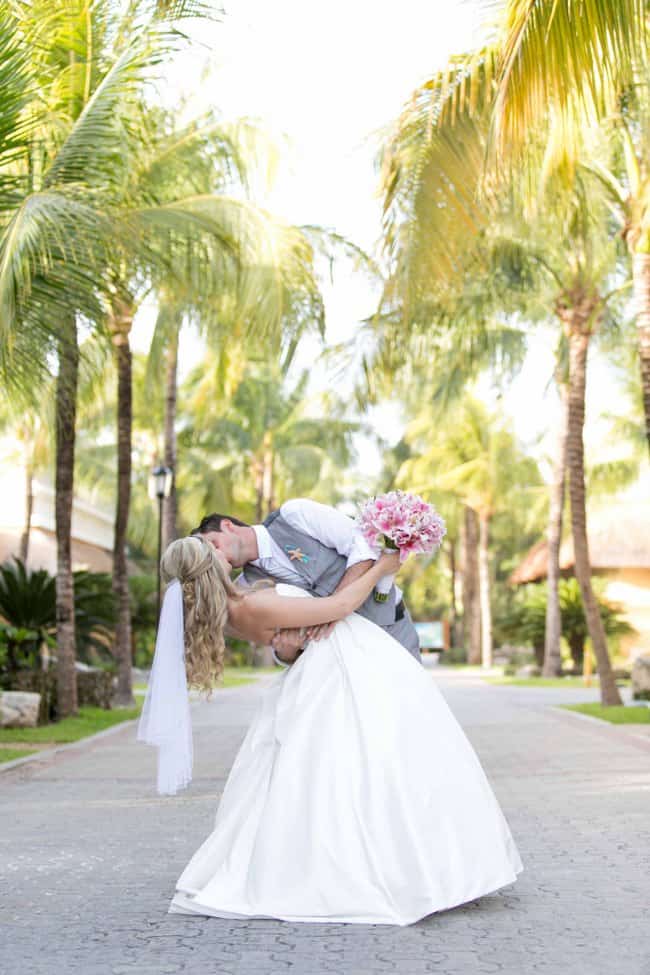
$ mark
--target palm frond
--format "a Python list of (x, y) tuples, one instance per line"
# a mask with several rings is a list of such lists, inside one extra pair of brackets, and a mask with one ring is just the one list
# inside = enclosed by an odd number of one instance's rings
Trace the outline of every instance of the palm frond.
[(546, 118), (550, 106), (561, 112), (571, 108), (571, 101), (577, 98), (585, 112), (605, 114), (611, 110), (624, 84), (630, 80), (639, 64), (647, 64), (648, 40), (646, 5), (643, 0), (541, 0), (506, 0), (503, 4), (499, 40), (502, 53), (495, 106), (495, 125), (500, 145), (522, 145), (530, 131)]

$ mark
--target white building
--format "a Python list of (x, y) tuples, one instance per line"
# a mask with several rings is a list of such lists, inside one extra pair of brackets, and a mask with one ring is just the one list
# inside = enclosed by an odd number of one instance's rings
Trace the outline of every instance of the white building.
[[(73, 569), (88, 569), (94, 571), (110, 572), (112, 568), (113, 527), (113, 515), (79, 499), (74, 500), (72, 520), (72, 551)], [(19, 465), (10, 463), (5, 457), (0, 462), (0, 563), (19, 553), (21, 535), (24, 529), (26, 504), (25, 471)], [(30, 569), (45, 568), (52, 574), (56, 573), (55, 504), (54, 487), (43, 479), (35, 479), (33, 483), (33, 513), (27, 564)]]

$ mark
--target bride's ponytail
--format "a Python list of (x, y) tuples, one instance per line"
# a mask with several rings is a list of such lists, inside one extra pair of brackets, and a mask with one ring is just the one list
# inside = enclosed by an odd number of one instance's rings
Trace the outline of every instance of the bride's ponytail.
[(228, 617), (228, 599), (241, 599), (242, 593), (233, 583), (211, 544), (198, 535), (173, 541), (165, 551), (161, 560), (161, 575), (164, 582), (169, 583), (175, 578), (181, 583), (183, 597), (185, 661), (188, 682), (209, 694), (223, 673), (225, 648), (224, 631)]

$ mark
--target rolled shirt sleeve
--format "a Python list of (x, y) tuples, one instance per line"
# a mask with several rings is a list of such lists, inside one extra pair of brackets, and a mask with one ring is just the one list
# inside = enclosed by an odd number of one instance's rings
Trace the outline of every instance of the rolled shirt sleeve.
[(330, 506), (307, 499), (291, 499), (282, 505), (280, 510), (283, 517), (291, 526), (315, 539), (327, 547), (335, 549), (339, 554), (346, 557), (348, 568), (362, 561), (377, 559), (378, 553), (368, 543), (352, 519)]

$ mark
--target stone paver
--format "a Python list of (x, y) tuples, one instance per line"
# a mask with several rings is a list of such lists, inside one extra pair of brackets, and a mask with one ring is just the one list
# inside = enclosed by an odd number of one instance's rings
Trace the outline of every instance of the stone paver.
[(650, 749), (647, 743), (549, 708), (548, 702), (583, 699), (590, 694), (487, 686), (479, 680), (440, 671), (434, 675), (477, 750), (513, 829), (526, 868), (516, 885), (461, 908), (433, 916), (409, 928), (347, 925), (293, 925), (272, 921), (231, 921), (166, 915), (176, 876), (209, 830), (228, 769), (265, 684), (224, 691), (195, 706), (196, 774), (190, 791), (172, 800), (153, 795), (153, 751), (136, 743), (132, 727), (78, 751), (59, 754), (0, 775), (0, 970), (40, 975), (285, 975), (374, 975), (378, 973), (461, 975), (524, 975), (648, 975), (650, 971)]

